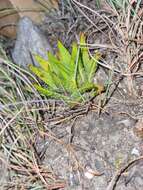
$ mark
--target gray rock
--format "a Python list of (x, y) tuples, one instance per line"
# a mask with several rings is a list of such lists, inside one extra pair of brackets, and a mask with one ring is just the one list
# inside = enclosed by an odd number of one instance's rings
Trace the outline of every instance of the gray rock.
[(33, 63), (34, 65), (38, 66), (38, 64), (34, 59), (34, 58), (33, 54), (37, 54), (44, 58), (45, 59), (47, 59), (47, 51), (52, 51), (50, 46), (46, 38), (43, 33), (39, 29), (28, 17), (22, 17), (24, 18), (20, 19), (18, 26), (16, 43), (15, 44), (14, 50), (12, 54), (13, 61), (20, 66), (22, 66), (26, 68), (28, 65)]

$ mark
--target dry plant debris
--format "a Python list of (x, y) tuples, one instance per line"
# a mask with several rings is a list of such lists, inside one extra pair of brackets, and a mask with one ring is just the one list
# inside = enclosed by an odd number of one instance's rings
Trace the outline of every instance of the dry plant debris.
[[(75, 35), (76, 37), (80, 26), (88, 36), (88, 45), (91, 56), (94, 49), (98, 49), (102, 54), (102, 61), (98, 64), (103, 67), (110, 76), (108, 82), (108, 89), (105, 93), (105, 99), (109, 100), (108, 105), (104, 104), (97, 105), (93, 100), (84, 104), (70, 109), (61, 101), (48, 100), (44, 97), (42, 98), (33, 86), (33, 81), (37, 81), (31, 73), (22, 69), (15, 65), (3, 54), (0, 59), (0, 99), (0, 126), (1, 130), (0, 134), (1, 148), (1, 163), (5, 164), (5, 170), (9, 177), (3, 183), (3, 189), (12, 189), (16, 188), (20, 189), (37, 188), (41, 190), (46, 189), (64, 189), (73, 187), (77, 188), (79, 184), (86, 189), (109, 189), (124, 188), (124, 180), (121, 179), (125, 176), (126, 169), (130, 174), (130, 167), (133, 163), (137, 165), (138, 160), (142, 161), (142, 156), (138, 148), (141, 144), (141, 139), (138, 144), (136, 137), (132, 132), (134, 125), (136, 134), (142, 138), (142, 116), (134, 118), (120, 116), (119, 112), (123, 109), (124, 112), (128, 112), (128, 107), (133, 111), (134, 105), (139, 113), (140, 103), (136, 105), (129, 104), (136, 99), (140, 100), (136, 83), (140, 85), (142, 74), (142, 6), (134, 1), (122, 8), (110, 7), (110, 9), (102, 10), (89, 8), (86, 3), (82, 5), (81, 1), (71, 0), (73, 1), (66, 1), (66, 9), (62, 7), (62, 14), (55, 19), (52, 26), (57, 28), (51, 31), (65, 42), (68, 48)], [(91, 180), (83, 177), (86, 172), (90, 173), (95, 176)], [(126, 82), (129, 91), (125, 94), (121, 82)], [(99, 166), (104, 166), (101, 172), (95, 169), (95, 164)], [(137, 95), (132, 100), (128, 100), (129, 93)], [(112, 100), (111, 95), (118, 99), (115, 105)], [(91, 112), (96, 113), (92, 118), (88, 119)], [(115, 87), (115, 93), (111, 93), (113, 84)], [(116, 167), (116, 163), (121, 160), (118, 166), (118, 170)], [(129, 187), (134, 187), (129, 180)], [(136, 159), (130, 162), (132, 156)], [(31, 90), (27, 92), (27, 85)], [(71, 173), (69, 178), (65, 175)], [(135, 124), (135, 119), (140, 120)], [(59, 146), (63, 151), (58, 151)], [(92, 165), (85, 167), (87, 163)], [(136, 151), (129, 151), (134, 148)], [(139, 154), (137, 159), (136, 152)], [(79, 23), (83, 23), (82, 27)], [(122, 86), (118, 87), (119, 83)], [(121, 180), (121, 183), (116, 183)], [(67, 123), (67, 129), (65, 123)]]

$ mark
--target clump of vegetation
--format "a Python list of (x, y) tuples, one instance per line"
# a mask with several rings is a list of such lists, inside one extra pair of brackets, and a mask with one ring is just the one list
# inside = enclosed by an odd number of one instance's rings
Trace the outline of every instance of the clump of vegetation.
[(35, 56), (36, 59), (40, 66), (41, 67), (36, 67), (30, 64), (30, 70), (42, 80), (46, 86), (42, 87), (44, 86), (37, 84), (33, 84), (36, 88), (41, 94), (57, 99), (62, 99), (69, 103), (74, 102), (78, 102), (87, 101), (88, 99), (93, 97), (100, 93), (104, 88), (99, 85), (95, 84), (93, 81), (95, 73), (97, 69), (97, 62), (99, 61), (100, 55), (98, 52), (95, 52), (94, 59), (89, 57), (88, 48), (85, 43), (85, 36), (81, 33), (80, 40), (80, 45), (73, 43), (72, 48), (71, 55), (69, 52), (63, 45), (59, 40), (58, 45), (58, 54), (55, 56), (48, 51), (48, 60), (44, 59), (38, 55)]
[(112, 8), (116, 9), (117, 8), (122, 9), (128, 5), (129, 3), (129, 1), (127, 0), (109, 0), (107, 1), (110, 6), (112, 6)]

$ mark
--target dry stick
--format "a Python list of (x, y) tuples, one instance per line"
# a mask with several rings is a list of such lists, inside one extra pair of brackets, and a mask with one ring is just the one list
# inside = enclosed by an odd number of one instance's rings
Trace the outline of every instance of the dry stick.
[(107, 190), (115, 190), (117, 182), (118, 182), (122, 174), (123, 173), (131, 166), (138, 161), (142, 160), (143, 158), (143, 156), (142, 156), (138, 158), (134, 160), (133, 160), (126, 165), (116, 172), (109, 184), (106, 189)]
[[(18, 111), (12, 119), (7, 123), (5, 124), (7, 125), (3, 126), (0, 132), (0, 137), (6, 129), (18, 116), (22, 111), (24, 108), (23, 106), (20, 110), (21, 111)], [(0, 127), (1, 127), (1, 126), (0, 125)]]
[[(118, 73), (122, 74), (122, 75), (127, 77), (128, 76), (139, 75), (136, 73), (131, 73), (129, 74), (123, 73), (120, 71), (116, 69), (111, 68), (111, 67), (101, 63), (100, 61), (99, 64), (100, 65), (106, 68), (114, 71)], [(93, 13), (97, 14), (97, 12), (91, 9), (86, 6), (85, 6), (79, 2), (75, 0), (73, 0), (73, 3), (76, 5), (80, 6), (89, 10), (92, 12), (95, 12)], [(96, 27), (98, 26), (95, 26), (95, 24), (85, 15), (82, 10), (79, 10), (83, 13), (81, 14), (84, 14), (85, 17)], [(101, 18), (106, 22), (104, 23), (107, 23), (105, 19)], [(99, 31), (103, 33), (103, 31), (100, 31), (99, 29)], [(98, 16), (102, 17), (99, 15), (98, 15)], [(107, 25), (109, 26), (108, 23)], [(139, 74), (140, 76), (140, 73)]]
[[(82, 15), (83, 13), (83, 15), (95, 28), (103, 34), (105, 35), (103, 36), (107, 36), (108, 35), (104, 32), (98, 27), (96, 25), (83, 11), (79, 8), (77, 4), (73, 1), (73, 3), (78, 7), (78, 11), (79, 10)], [(81, 3), (81, 5), (82, 5), (82, 4)]]
[[(115, 34), (112, 28), (108, 23), (107, 21), (108, 21), (112, 24), (114, 25), (114, 23), (107, 17), (104, 15), (103, 17), (101, 14), (94, 10), (79, 2), (75, 0), (72, 0), (73, 4), (75, 4), (79, 9), (82, 13), (83, 15), (84, 13), (83, 12), (79, 7), (83, 8), (91, 12), (92, 13), (93, 13), (102, 19), (107, 25), (110, 29), (114, 35), (115, 35)], [(92, 21), (88, 18), (88, 19), (90, 22)], [(94, 23), (93, 25), (95, 25)]]
[[(95, 56), (91, 56), (93, 55), (89, 52), (92, 59), (93, 59), (98, 62), (99, 65), (103, 67), (116, 73), (119, 74), (124, 77), (131, 76), (137, 76), (138, 75), (143, 76), (143, 72), (138, 72), (128, 73), (124, 73), (121, 71), (117, 69), (113, 68), (110, 66), (106, 64), (101, 62), (102, 61), (98, 61), (93, 57)], [(139, 55), (142, 56), (142, 54)]]
[(40, 169), (37, 163), (34, 153), (32, 153), (33, 160), (33, 164), (34, 164), (35, 171), (42, 182), (45, 186), (46, 188), (48, 185), (48, 184), (44, 177), (42, 176), (44, 175), (41, 175)]
[[(17, 154), (17, 157), (22, 158), (27, 164), (28, 162), (28, 166), (30, 166), (30, 170), (22, 167), (21, 169), (20, 167), (18, 168), (15, 166), (10, 166), (10, 168), (17, 170), (15, 171), (19, 171), (23, 170), (21, 171), (26, 172), (30, 177), (31, 175), (31, 178), (35, 177), (30, 174), (33, 172), (39, 177), (39, 178), (43, 183), (45, 186), (46, 187), (47, 187), (49, 186), (45, 179), (44, 178), (45, 175), (44, 174), (43, 175), (44, 169), (42, 173), (42, 168), (39, 168), (39, 164), (38, 166), (34, 155), (33, 153), (32, 161), (33, 159), (33, 163), (29, 162), (27, 158), (23, 156), (21, 152), (20, 154)], [(48, 174), (48, 178), (53, 179), (51, 180), (55, 181), (55, 178), (49, 175)], [(63, 187), (65, 184), (63, 183), (59, 183), (60, 184), (59, 185)], [(47, 173), (45, 170), (45, 174)], [(57, 185), (55, 186), (58, 186), (58, 184)], [(52, 184), (54, 185), (56, 184)], [(50, 188), (46, 188), (48, 189)]]

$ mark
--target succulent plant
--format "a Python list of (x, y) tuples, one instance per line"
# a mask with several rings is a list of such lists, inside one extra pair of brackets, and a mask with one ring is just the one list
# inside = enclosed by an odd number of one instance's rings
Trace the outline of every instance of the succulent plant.
[(101, 55), (97, 52), (93, 54), (94, 59), (90, 57), (86, 43), (86, 39), (83, 33), (80, 36), (80, 44), (85, 44), (82, 46), (74, 42), (72, 45), (71, 55), (69, 52), (63, 45), (59, 40), (58, 43), (58, 52), (56, 56), (49, 52), (48, 53), (48, 61), (37, 55), (35, 57), (40, 66), (36, 67), (30, 64), (30, 70), (39, 78), (44, 82), (44, 86), (38, 84), (34, 84), (35, 88), (42, 94), (52, 98), (58, 99), (62, 99), (67, 102), (71, 103), (72, 102), (78, 102), (87, 101), (88, 99), (93, 97), (100, 93), (104, 88), (99, 85), (95, 84), (93, 81), (97, 67), (97, 63)]

